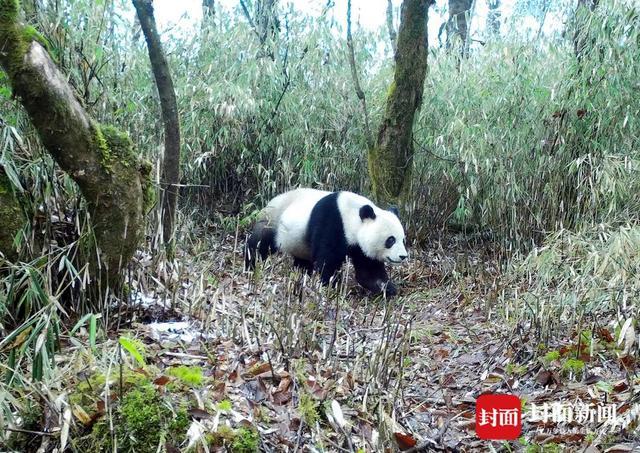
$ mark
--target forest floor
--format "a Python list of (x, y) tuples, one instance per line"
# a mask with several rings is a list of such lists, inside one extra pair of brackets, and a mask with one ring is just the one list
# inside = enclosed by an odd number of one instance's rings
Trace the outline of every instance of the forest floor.
[[(132, 279), (132, 323), (112, 322), (102, 350), (114, 350), (123, 335), (143, 342), (144, 368), (126, 356), (124, 366), (147, 377), (162, 394), (181, 393), (180, 404), (188, 406), (189, 426), (184, 435), (166, 441), (169, 452), (190, 446), (199, 451), (243, 451), (236, 434), (244, 427), (258, 432), (261, 451), (469, 451), (634, 451), (639, 442), (632, 433), (637, 427), (638, 380), (633, 359), (620, 360), (609, 345), (617, 341), (607, 327), (598, 328), (588, 342), (576, 331), (542, 341), (543, 332), (526, 321), (508, 320), (500, 305), (501, 269), (482, 246), (473, 247), (459, 239), (433, 243), (427, 250), (413, 252), (409, 262), (391, 271), (402, 293), (390, 301), (371, 298), (353, 282), (350, 268), (338, 288), (322, 288), (316, 281), (295, 271), (287, 257), (272, 257), (253, 274), (242, 270), (242, 240), (235, 236), (203, 238), (205, 234), (184, 245), (176, 265), (161, 264), (140, 253)], [(522, 435), (514, 441), (479, 440), (475, 431), (475, 403), (479, 395), (492, 392), (516, 394), (522, 401)], [(89, 428), (108, 412), (101, 391), (73, 411), (77, 424)], [(84, 378), (118, 368), (103, 361), (82, 364)], [(612, 404), (619, 419), (626, 417), (627, 428), (610, 426), (599, 408)], [(548, 421), (531, 419), (532, 405), (549, 408)], [(580, 419), (577, 412), (588, 405), (594, 420)], [(66, 385), (78, 384), (78, 374), (71, 374)], [(567, 406), (574, 408), (573, 421), (566, 419)], [(247, 439), (249, 451), (256, 439)]]

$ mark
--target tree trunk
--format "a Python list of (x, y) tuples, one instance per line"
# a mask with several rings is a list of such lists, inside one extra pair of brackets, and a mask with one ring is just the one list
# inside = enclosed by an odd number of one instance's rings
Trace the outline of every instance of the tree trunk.
[(241, 8), (253, 32), (257, 37), (263, 50), (269, 58), (275, 61), (275, 53), (272, 47), (273, 43), (277, 38), (280, 27), (277, 12), (277, 0), (257, 0), (255, 6), (253, 16), (244, 0), (239, 0)]
[(489, 12), (488, 10), (487, 26), (490, 36), (495, 39), (500, 36), (500, 24), (501, 10), (500, 12), (501, 0), (487, 0)]
[(257, 3), (256, 19), (258, 31), (262, 45), (273, 40), (277, 37), (279, 30), (279, 23), (277, 15), (277, 0), (259, 0)]
[(551, 0), (542, 0), (540, 8), (541, 8), (540, 13), (535, 15), (537, 23), (539, 24), (535, 39), (537, 40), (541, 37), (542, 33), (545, 23), (547, 15), (551, 5)]
[(409, 189), (413, 163), (413, 126), (415, 114), (421, 106), (427, 67), (427, 15), (429, 6), (435, 2), (432, 0), (404, 0), (401, 10), (401, 19), (395, 56), (395, 67), (394, 78), (388, 92), (385, 113), (379, 131), (376, 145), (369, 150), (368, 161), (374, 196), (377, 202), (383, 204), (395, 204), (400, 202)]
[(457, 37), (459, 42), (462, 57), (465, 58), (468, 53), (468, 28), (467, 17), (472, 5), (472, 0), (449, 0), (449, 17), (447, 29), (447, 41), (449, 49), (452, 44), (452, 38)]
[(152, 202), (150, 176), (151, 166), (136, 155), (129, 137), (112, 127), (100, 125), (89, 116), (74, 94), (65, 77), (55, 65), (44, 47), (38, 42), (39, 36), (33, 28), (19, 24), (18, 0), (0, 0), (0, 64), (7, 74), (15, 96), (19, 98), (39, 134), (44, 145), (61, 168), (71, 176), (87, 201), (98, 250), (98, 261), (93, 263), (94, 278), (105, 277), (112, 290), (121, 282), (121, 270), (129, 262), (143, 235), (145, 207)]
[(215, 0), (202, 0), (203, 17), (203, 21), (204, 23), (208, 23), (212, 22), (215, 16)]
[(163, 192), (162, 203), (162, 214), (163, 240), (171, 257), (173, 254), (173, 247), (180, 167), (180, 130), (177, 103), (172, 79), (167, 61), (162, 48), (153, 13), (152, 0), (133, 0), (144, 35), (147, 44), (149, 56), (159, 95), (163, 121), (165, 138), (162, 183)]
[(393, 7), (392, 0), (388, 0), (387, 4), (386, 17), (387, 26), (390, 40), (392, 49), (395, 54), (396, 48), (397, 34), (394, 26), (393, 15)]
[(13, 244), (14, 239), (19, 230), (26, 221), (19, 203), (14, 193), (13, 188), (6, 174), (0, 164), (0, 225), (3, 225), (0, 229), (0, 267), (2, 266), (3, 258), (13, 261), (17, 258), (17, 251)]

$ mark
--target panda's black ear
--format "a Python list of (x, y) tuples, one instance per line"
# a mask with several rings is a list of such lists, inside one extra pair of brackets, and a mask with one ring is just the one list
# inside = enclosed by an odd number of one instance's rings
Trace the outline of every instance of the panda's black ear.
[(396, 206), (392, 206), (387, 209), (399, 218), (399, 211), (397, 207)]
[(370, 219), (375, 219), (376, 217), (375, 213), (371, 205), (365, 205), (360, 208), (359, 213), (361, 220)]

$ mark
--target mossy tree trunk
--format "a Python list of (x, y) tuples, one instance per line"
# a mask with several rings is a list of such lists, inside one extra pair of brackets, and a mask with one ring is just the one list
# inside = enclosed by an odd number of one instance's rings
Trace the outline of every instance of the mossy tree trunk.
[(414, 147), (413, 142), (413, 127), (415, 115), (421, 105), (427, 66), (427, 15), (429, 6), (435, 2), (431, 0), (404, 0), (401, 10), (401, 19), (397, 41), (394, 78), (388, 93), (385, 112), (374, 147), (369, 150), (368, 161), (374, 196), (377, 202), (383, 204), (398, 204), (409, 189), (412, 171)]
[(176, 210), (177, 205), (180, 164), (180, 132), (178, 110), (174, 87), (168, 63), (164, 53), (157, 29), (151, 0), (132, 0), (146, 40), (152, 70), (155, 78), (160, 100), (165, 138), (162, 183), (163, 192), (162, 201), (162, 218), (163, 240), (169, 256), (173, 257)]
[(38, 35), (33, 28), (20, 24), (18, 0), (0, 0), (0, 64), (7, 74), (14, 94), (21, 102), (38, 132), (44, 145), (58, 164), (78, 185), (87, 202), (98, 250), (93, 268), (95, 280), (114, 289), (121, 283), (121, 269), (126, 266), (143, 237), (145, 207), (150, 203), (150, 164), (142, 160), (135, 154), (129, 137), (114, 128), (100, 125), (90, 117), (75, 95), (61, 71), (56, 67), (45, 48), (38, 41)]
[(17, 251), (13, 244), (14, 239), (19, 230), (24, 225), (25, 219), (23, 213), (10, 181), (1, 165), (0, 166), (0, 266), (2, 266), (3, 258), (13, 261), (17, 258)]

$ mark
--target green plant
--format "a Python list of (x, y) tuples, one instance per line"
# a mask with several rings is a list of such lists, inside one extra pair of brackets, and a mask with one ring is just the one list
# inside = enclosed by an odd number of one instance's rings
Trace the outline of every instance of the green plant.
[(584, 370), (585, 364), (582, 360), (572, 358), (568, 358), (564, 363), (562, 367), (565, 371), (577, 374), (581, 373)]
[[(162, 441), (169, 439), (173, 442), (186, 437), (189, 420), (185, 409), (181, 408), (174, 412), (166, 401), (162, 399), (152, 384), (148, 383), (139, 386), (126, 393), (117, 407), (117, 415), (121, 421), (116, 427), (116, 438), (118, 447), (120, 451), (155, 452)], [(102, 420), (95, 424), (88, 442), (96, 448), (104, 451), (112, 449), (112, 440), (107, 421)]]
[(167, 372), (168, 375), (173, 376), (177, 378), (184, 383), (190, 386), (194, 387), (201, 386), (203, 382), (203, 373), (201, 367), (193, 366), (187, 366), (181, 365), (181, 366), (169, 368)]
[(311, 426), (315, 426), (319, 419), (319, 408), (318, 402), (313, 399), (308, 393), (305, 392), (300, 395), (300, 398), (298, 404), (298, 411), (303, 419), (307, 425)]
[(548, 364), (552, 362), (560, 359), (560, 352), (558, 351), (550, 351), (543, 356), (543, 361)]
[(243, 427), (236, 430), (231, 446), (231, 451), (239, 453), (250, 453), (259, 451), (260, 439), (259, 433), (253, 429)]

